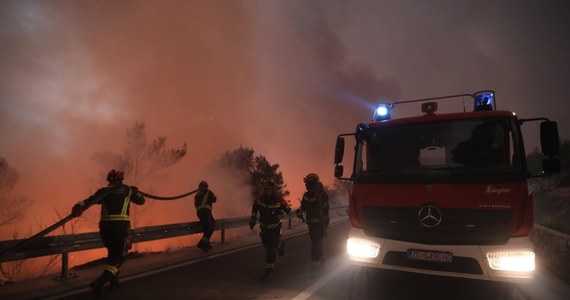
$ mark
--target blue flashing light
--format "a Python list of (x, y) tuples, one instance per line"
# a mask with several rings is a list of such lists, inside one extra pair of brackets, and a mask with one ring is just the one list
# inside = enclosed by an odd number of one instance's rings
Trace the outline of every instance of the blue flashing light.
[(494, 106), (494, 94), (491, 92), (480, 92), (482, 93), (475, 94), (474, 111), (492, 111)]
[(376, 112), (377, 114), (377, 115), (382, 117), (387, 115), (388, 113), (388, 108), (385, 106), (382, 106), (378, 107)]
[(380, 121), (389, 120), (391, 116), (391, 106), (388, 104), (379, 104), (374, 113), (373, 117), (373, 121)]

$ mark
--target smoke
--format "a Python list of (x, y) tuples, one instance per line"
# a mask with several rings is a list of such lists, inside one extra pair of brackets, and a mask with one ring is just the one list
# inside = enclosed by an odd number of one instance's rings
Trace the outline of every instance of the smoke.
[[(547, 6), (536, 7), (531, 1), (518, 2), (519, 9), (494, 2), (460, 5), (452, 1), (425, 4), (414, 1), (310, 1), (4, 1), (0, 2), (0, 152), (21, 177), (14, 193), (36, 200), (19, 226), (27, 228), (32, 224), (50, 225), (55, 216), (46, 212), (67, 209), (96, 190), (103, 181), (97, 164), (90, 159), (94, 153), (104, 151), (120, 152), (125, 146), (125, 132), (137, 122), (146, 122), (149, 136), (167, 136), (170, 145), (188, 144), (188, 155), (159, 181), (138, 188), (158, 195), (176, 195), (195, 189), (200, 180), (208, 180), (221, 201), (215, 205), (221, 216), (242, 215), (250, 194), (231, 175), (212, 169), (212, 163), (226, 151), (244, 146), (278, 164), (293, 199), (300, 198), (304, 189), (302, 179), (307, 173), (317, 172), (327, 186), (332, 183), (333, 152), (336, 135), (352, 131), (357, 123), (369, 121), (371, 109), (378, 102), (453, 94), (490, 88), (496, 90), (499, 108), (512, 110), (524, 117), (547, 116), (560, 121), (561, 135), (566, 138), (570, 124), (564, 113), (570, 109), (564, 100), (570, 95), (563, 85), (569, 80), (568, 5), (561, 1)], [(192, 220), (194, 212), (190, 201), (159, 202), (145, 213), (141, 226)]]

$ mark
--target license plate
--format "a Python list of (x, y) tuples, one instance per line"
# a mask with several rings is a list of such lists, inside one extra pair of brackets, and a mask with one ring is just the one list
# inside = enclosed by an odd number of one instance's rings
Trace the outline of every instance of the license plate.
[(424, 250), (414, 249), (407, 249), (407, 258), (411, 260), (442, 263), (452, 263), (453, 259), (453, 255), (449, 252), (435, 251)]

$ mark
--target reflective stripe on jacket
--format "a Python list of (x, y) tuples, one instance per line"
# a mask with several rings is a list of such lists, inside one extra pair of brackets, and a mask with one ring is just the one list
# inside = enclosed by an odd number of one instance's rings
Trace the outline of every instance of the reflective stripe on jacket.
[(101, 221), (130, 221), (129, 210), (129, 206), (130, 200), (132, 193), (132, 191), (129, 187), (127, 197), (124, 197), (122, 204), (122, 208), (118, 214), (111, 214), (109, 213), (107, 205), (106, 206), (104, 201), (101, 212)]
[(307, 223), (318, 223), (323, 221), (327, 222), (329, 218), (328, 214), (329, 212), (328, 197), (327, 193), (323, 191), (319, 193), (320, 201), (320, 207), (319, 204), (319, 199), (313, 195), (313, 193), (306, 192), (303, 197), (301, 203), (301, 211), (305, 212), (306, 214)]
[(204, 208), (212, 210), (211, 209), (211, 205), (207, 202), (209, 194), (209, 191), (207, 191), (203, 196), (201, 201), (200, 204), (201, 205), (196, 206), (196, 209), (199, 210)]
[(204, 190), (206, 191), (201, 191), (196, 194), (194, 201), (194, 205), (197, 211), (202, 209), (206, 209), (211, 210), (212, 208), (212, 204), (216, 202), (217, 199), (213, 192), (209, 190)]
[(145, 200), (142, 194), (136, 187), (132, 187), (121, 183), (117, 184), (114, 184), (100, 189), (86, 200), (78, 202), (74, 207), (89, 207), (94, 204), (100, 204), (101, 208), (100, 227), (102, 223), (108, 225), (117, 221), (128, 224), (130, 223), (129, 210), (130, 202), (140, 205), (144, 204)]
[(258, 219), (258, 213), (259, 215), (259, 221), (261, 229), (272, 229), (277, 228), (281, 226), (281, 221), (282, 217), (290, 213), (291, 209), (286, 201), (273, 195), (268, 197), (261, 197), (257, 198), (252, 207), (252, 212), (250, 220), (250, 225), (256, 223)]

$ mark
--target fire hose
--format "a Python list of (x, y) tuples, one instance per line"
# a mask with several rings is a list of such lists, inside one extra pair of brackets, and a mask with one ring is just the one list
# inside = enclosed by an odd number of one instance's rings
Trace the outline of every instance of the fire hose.
[[(79, 215), (72, 213), (67, 216), (43, 230), (11, 247), (3, 250), (0, 254), (0, 257), (8, 254), (12, 254), (18, 249), (34, 240), (44, 236), (49, 233), (62, 226)], [(187, 193), (175, 196), (170, 196), (166, 197), (162, 196), (158, 196), (139, 191), (144, 197), (150, 198), (156, 200), (175, 200), (183, 198), (198, 192), (198, 189), (196, 189)], [(104, 193), (99, 196), (97, 201), (94, 201), (92, 205), (96, 203), (98, 203), (101, 198), (105, 197), (109, 193)], [(88, 209), (91, 205), (90, 206), (84, 207), (83, 210)]]
[(160, 196), (153, 195), (139, 191), (143, 196), (149, 198), (157, 200), (175, 200), (186, 197), (195, 193), (199, 190), (197, 189), (181, 195), (168, 197)]

